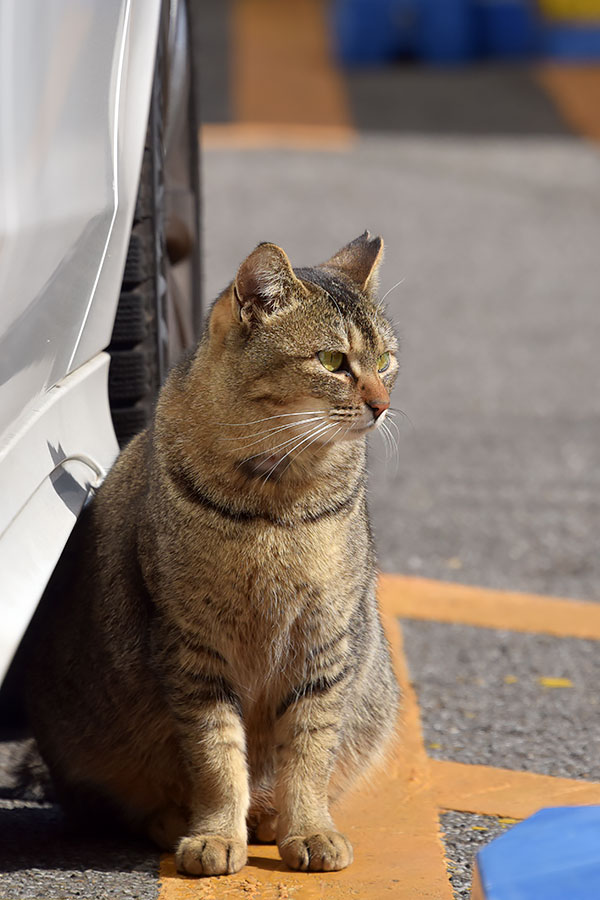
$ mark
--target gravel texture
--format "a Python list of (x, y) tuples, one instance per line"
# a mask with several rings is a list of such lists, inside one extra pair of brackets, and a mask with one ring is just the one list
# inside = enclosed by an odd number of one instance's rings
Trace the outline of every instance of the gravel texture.
[[(429, 754), (435, 758), (576, 778), (600, 780), (600, 655), (598, 642), (431, 623), (403, 622), (405, 649), (420, 705), (425, 742)], [(538, 680), (547, 678), (568, 679), (565, 687), (548, 687)]]
[(448, 872), (453, 888), (455, 900), (469, 900), (473, 867), (476, 854), (481, 848), (510, 827), (506, 821), (494, 817), (454, 812), (445, 812), (440, 817), (440, 824), (443, 835), (443, 840), (446, 851)]

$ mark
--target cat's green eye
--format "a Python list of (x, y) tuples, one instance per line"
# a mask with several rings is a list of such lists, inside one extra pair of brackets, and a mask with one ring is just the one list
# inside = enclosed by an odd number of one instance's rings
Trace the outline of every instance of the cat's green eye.
[(390, 353), (386, 351), (377, 359), (377, 369), (379, 373), (386, 371), (389, 367), (390, 363)]
[(318, 358), (321, 363), (328, 371), (333, 372), (338, 371), (343, 362), (344, 356), (340, 351), (330, 351), (324, 350), (317, 353)]

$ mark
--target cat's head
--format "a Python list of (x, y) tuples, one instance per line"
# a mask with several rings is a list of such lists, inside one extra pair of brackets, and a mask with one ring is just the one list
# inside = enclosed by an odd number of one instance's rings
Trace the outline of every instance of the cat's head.
[(284, 251), (272, 243), (261, 243), (240, 266), (234, 283), (222, 294), (212, 309), (208, 332), (217, 395), (221, 397), (234, 445), (236, 438), (241, 450), (244, 445), (258, 474), (268, 470), (284, 453), (290, 461), (301, 452), (363, 437), (383, 424), (389, 405), (389, 395), (398, 370), (397, 343), (391, 327), (381, 311), (376, 294), (377, 272), (383, 253), (383, 240), (365, 232), (324, 263), (312, 268), (293, 269)]

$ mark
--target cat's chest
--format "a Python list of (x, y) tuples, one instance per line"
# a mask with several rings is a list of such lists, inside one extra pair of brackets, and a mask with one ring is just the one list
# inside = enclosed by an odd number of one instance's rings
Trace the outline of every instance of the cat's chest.
[(324, 609), (322, 605), (329, 591), (330, 566), (325, 565), (317, 557), (317, 547), (310, 553), (302, 553), (301, 548), (278, 541), (239, 551), (235, 568), (224, 567), (220, 569), (216, 560), (210, 579), (215, 604), (221, 624), (233, 637), (264, 653), (280, 655), (279, 644), (288, 642), (291, 630), (301, 622), (308, 626)]
[(268, 669), (286, 669), (296, 661), (298, 639), (319, 640), (320, 634), (327, 632), (335, 618), (335, 610), (331, 608), (338, 594), (333, 585), (343, 583), (342, 567), (335, 546), (325, 549), (320, 544), (291, 535), (263, 535), (253, 542), (238, 543), (233, 555), (230, 548), (224, 548), (188, 582), (189, 598), (200, 614), (202, 625), (220, 645), (227, 648), (228, 656), (238, 659), (247, 679), (252, 679), (254, 671), (261, 673)]
[(176, 559), (171, 559), (165, 575), (172, 587), (187, 595), (184, 599), (191, 600), (193, 595), (201, 595), (208, 598), (211, 603), (224, 603), (230, 607), (244, 606), (248, 612), (262, 610), (266, 601), (278, 605), (295, 605), (307, 593), (325, 589), (328, 584), (341, 578), (348, 567), (347, 537), (344, 529), (329, 527), (307, 527), (295, 529), (247, 525), (240, 526), (227, 535), (204, 533), (200, 539), (186, 540), (186, 546), (179, 546)]
[(201, 636), (202, 640), (229, 660), (237, 660), (240, 681), (255, 685), (271, 671), (294, 669), (302, 654), (301, 645), (325, 643), (330, 632), (343, 617), (343, 604), (347, 603), (357, 577), (356, 566), (363, 567), (347, 537), (350, 521), (337, 519), (297, 528), (269, 527), (261, 523), (242, 523), (226, 532), (203, 528), (199, 541), (188, 531), (185, 540), (169, 547), (169, 565), (162, 568), (161, 591), (167, 608)]

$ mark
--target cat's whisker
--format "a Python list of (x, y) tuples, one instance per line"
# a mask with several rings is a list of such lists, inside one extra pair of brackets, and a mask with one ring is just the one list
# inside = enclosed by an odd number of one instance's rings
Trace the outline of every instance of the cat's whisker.
[(395, 445), (395, 441), (391, 432), (389, 426), (387, 422), (381, 422), (381, 433), (387, 437), (388, 439), (392, 441), (392, 447), (396, 446)]
[(295, 435), (287, 440), (273, 447), (268, 448), (253, 455), (242, 459), (236, 468), (238, 468), (244, 463), (261, 456), (270, 455), (277, 452), (290, 444), (295, 442), (299, 437), (303, 437), (312, 434), (316, 428), (321, 427), (322, 422), (318, 422), (313, 428), (304, 430), (301, 435)]
[(388, 420), (386, 417), (386, 424), (389, 428), (390, 426), (394, 428), (397, 436), (396, 441), (397, 445), (399, 444), (401, 436), (399, 427), (392, 417)]
[(387, 465), (389, 458), (389, 437), (386, 432), (383, 428), (383, 424), (378, 428), (378, 433), (384, 446), (385, 456), (385, 461)]
[(385, 456), (386, 462), (390, 459), (390, 443), (389, 434), (384, 422), (382, 421), (378, 430), (384, 444), (385, 450)]
[[(263, 479), (264, 484), (269, 479), (271, 475), (285, 459), (289, 457), (295, 450), (307, 441), (310, 441), (308, 447), (330, 428), (335, 427), (333, 423), (330, 423), (316, 432), (312, 432), (292, 447), (284, 455), (281, 459), (276, 462)], [(290, 459), (288, 463), (282, 471), (285, 471), (294, 460)]]
[[(289, 466), (298, 459), (298, 458), (304, 450), (308, 449), (314, 441), (311, 441), (308, 445), (301, 450), (299, 452), (295, 457), (289, 460), (284, 470), (282, 471), (286, 471)], [(323, 449), (328, 446), (328, 445), (332, 440), (343, 428), (343, 426), (339, 426), (335, 432), (327, 439), (323, 445)], [(332, 427), (335, 427), (335, 423), (332, 423)], [(319, 435), (316, 436), (319, 437)]]
[[(309, 437), (311, 435), (325, 424), (323, 420), (315, 423), (312, 427), (305, 429), (298, 435), (298, 434), (279, 444), (272, 448), (268, 448), (264, 453), (268, 455), (275, 453), (294, 442), (299, 438)], [(258, 453), (257, 457), (264, 454)]]
[(389, 459), (393, 458), (397, 455), (397, 451), (396, 442), (392, 433), (390, 430), (389, 425), (387, 421), (382, 423), (382, 433), (386, 436), (389, 446)]
[(343, 426), (340, 426), (330, 437), (325, 443), (323, 447), (327, 447), (332, 440), (334, 440), (337, 435), (343, 430)]
[(398, 446), (393, 436), (386, 423), (387, 422), (382, 422), (382, 433), (387, 435), (388, 439), (391, 443), (392, 453), (392, 457), (395, 461), (395, 470), (398, 470), (399, 459), (399, 455)]
[(390, 407), (387, 412), (389, 416), (394, 416), (394, 414), (399, 414), (409, 422), (414, 432), (416, 431), (414, 424), (408, 414), (402, 410), (398, 408), (394, 407)]
[(329, 410), (324, 409), (322, 410), (305, 410), (301, 412), (289, 412), (270, 416), (260, 419), (242, 423), (232, 423), (218, 422), (214, 424), (229, 427), (237, 427), (246, 426), (284, 417), (297, 416), (303, 416), (314, 413), (317, 414), (326, 414)]
[[(276, 426), (261, 432), (248, 435), (248, 437), (258, 439), (245, 446), (252, 446), (262, 440), (265, 436), (278, 433), (291, 428), (307, 423), (319, 421), (323, 421), (322, 415), (317, 415), (298, 421)], [(243, 440), (243, 436), (238, 436), (227, 438), (219, 438), (223, 442), (239, 441)], [(234, 449), (245, 449), (244, 445)]]
[(312, 438), (311, 443), (324, 433), (330, 428), (335, 427), (335, 423), (328, 423), (321, 426), (320, 429), (314, 429), (305, 437), (288, 450), (281, 459), (277, 461), (273, 467), (269, 471), (263, 480), (265, 483), (278, 466), (296, 449), (304, 443)]
[[(382, 424), (386, 424), (386, 426), (392, 425), (396, 430), (399, 436), (400, 434), (400, 430), (397, 422), (396, 421), (395, 413), (390, 413), (389, 408)], [(410, 421), (407, 416), (407, 421)]]
[(379, 311), (388, 295), (405, 281), (405, 278), (403, 277), (386, 292), (381, 300), (377, 306), (377, 310)]

